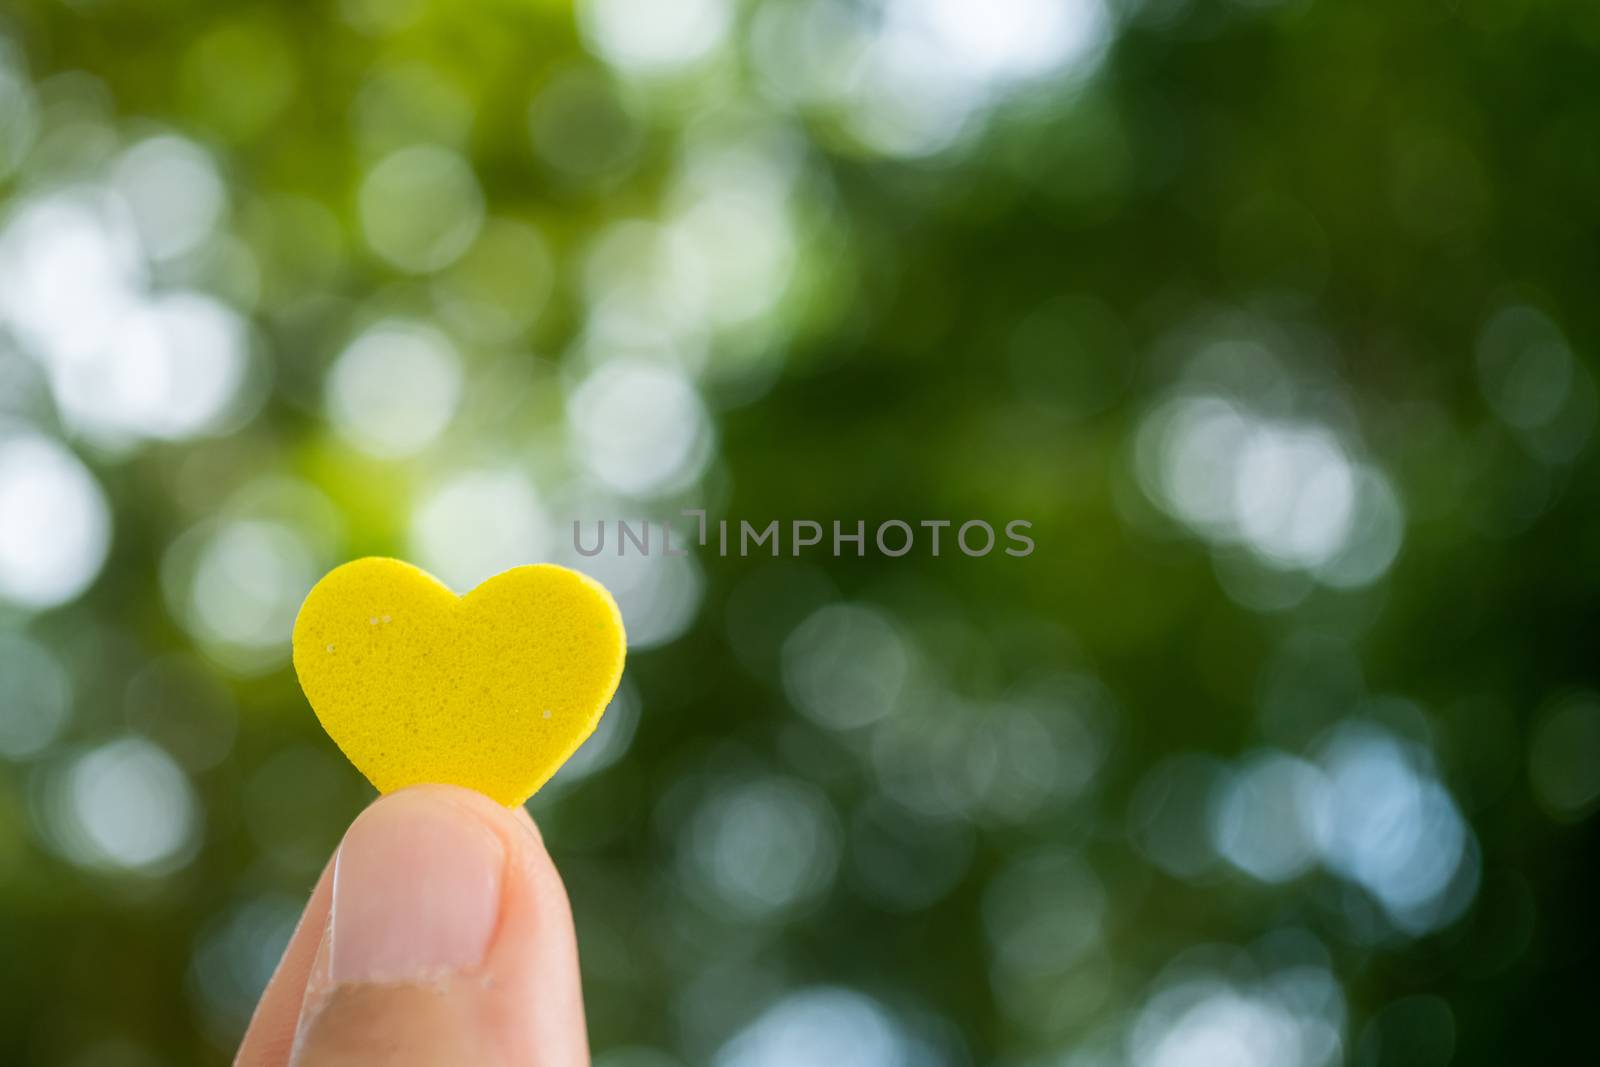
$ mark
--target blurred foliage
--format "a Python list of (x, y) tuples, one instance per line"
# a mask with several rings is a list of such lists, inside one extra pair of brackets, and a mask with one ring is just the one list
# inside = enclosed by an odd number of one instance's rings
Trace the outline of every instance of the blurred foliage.
[[(963, 1064), (1160, 1067), (1571, 1063), (1585, 1058), (1598, 926), (1587, 915), (1600, 771), (1594, 596), (1600, 576), (1595, 232), (1600, 232), (1600, 6), (1515, 0), (1395, 4), (1194, 0), (584, 0), (342, 0), (324, 5), (22, 0), (0, 13), (0, 1030), (0, 1063), (126, 1066), (226, 1062), (310, 885), (370, 791), (315, 726), (286, 663), (293, 608), (320, 572), (359, 553), (403, 554), (463, 587), (514, 562), (568, 560), (573, 520), (783, 520), (785, 556), (582, 561), (618, 591), (634, 640), (624, 690), (595, 741), (531, 804), (574, 896), (596, 1059), (607, 1067)], [(1031, 521), (1032, 555), (930, 553), (921, 520)], [(866, 551), (788, 553), (793, 519), (867, 523)], [(892, 518), (918, 527), (914, 551), (892, 559), (870, 537)]]

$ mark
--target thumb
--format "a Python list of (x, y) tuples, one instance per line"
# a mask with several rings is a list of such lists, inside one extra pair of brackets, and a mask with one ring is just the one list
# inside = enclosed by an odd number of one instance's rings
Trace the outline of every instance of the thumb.
[(485, 1067), (583, 1067), (588, 1061), (574, 934), (566, 893), (532, 822), (520, 808), (512, 812), (469, 790), (427, 785), (394, 793), (375, 802), (353, 823), (335, 857), (328, 924), (310, 971), (290, 1062), (295, 1067), (416, 1067), (468, 1063)]

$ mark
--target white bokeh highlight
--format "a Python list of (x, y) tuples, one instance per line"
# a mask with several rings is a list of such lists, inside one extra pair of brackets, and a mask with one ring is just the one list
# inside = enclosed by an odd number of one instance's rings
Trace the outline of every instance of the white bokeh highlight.
[(732, 24), (733, 12), (730, 0), (688, 0), (668, 5), (649, 0), (584, 0), (577, 11), (585, 42), (598, 56), (620, 71), (649, 75), (671, 74), (707, 59), (725, 42)]
[(630, 497), (649, 497), (685, 487), (700, 476), (710, 458), (713, 431), (708, 414), (697, 390), (683, 373), (672, 367), (637, 359), (615, 359), (596, 369), (573, 390), (567, 405), (578, 458), (604, 486)]
[(713, 913), (752, 923), (774, 922), (816, 901), (830, 887), (840, 858), (840, 829), (827, 799), (812, 785), (791, 778), (763, 777), (728, 784), (709, 793), (688, 819), (679, 851), (679, 870), (686, 883)]
[[(250, 331), (242, 315), (216, 297), (197, 291), (154, 289), (149, 259), (185, 251), (210, 235), (222, 194), (188, 230), (167, 216), (178, 210), (143, 185), (161, 181), (170, 167), (183, 168), (193, 182), (208, 163), (160, 139), (137, 146), (124, 158), (126, 195), (94, 186), (73, 186), (19, 204), (0, 230), (0, 268), (8, 282), (0, 291), (0, 325), (9, 325), (23, 347), (43, 367), (64, 422), (72, 432), (108, 448), (127, 448), (145, 439), (179, 440), (226, 429), (239, 406), (250, 368)], [(145, 234), (147, 227), (160, 231), (159, 241)]]
[(208, 152), (192, 142), (176, 135), (159, 135), (143, 140), (123, 151), (111, 171), (111, 185), (128, 205), (143, 247), (151, 259), (170, 260), (194, 249), (212, 235), (226, 208), (226, 189)]
[(1403, 546), (1405, 519), (1400, 499), (1388, 477), (1374, 465), (1358, 460), (1338, 434), (1314, 420), (1264, 417), (1239, 400), (1207, 392), (1182, 392), (1153, 408), (1142, 421), (1135, 437), (1134, 462), (1144, 493), (1165, 513), (1220, 550), (1240, 549), (1268, 572), (1306, 575), (1329, 587), (1351, 589), (1370, 585), (1386, 574)]
[(864, 994), (838, 987), (814, 987), (788, 995), (771, 1006), (729, 1040), (712, 1058), (712, 1067), (896, 1067), (910, 1067), (914, 1064), (933, 1063), (900, 1021), (883, 1004)]
[(414, 455), (429, 446), (446, 428), (455, 414), (463, 387), (463, 371), (460, 355), (446, 336), (431, 327), (404, 320), (385, 320), (365, 330), (343, 350), (329, 373), (326, 386), (326, 411), (336, 430), (358, 449), (380, 459), (397, 459)]
[(457, 472), (427, 493), (413, 513), (410, 534), (414, 558), (424, 568), (462, 595), (488, 578), (513, 567), (544, 561), (550, 541), (549, 522), (531, 478), (515, 467), (492, 467)]
[(64, 604), (80, 596), (99, 574), (107, 556), (111, 534), (111, 512), (103, 490), (88, 469), (64, 446), (39, 434), (24, 432), (7, 435), (0, 433), (0, 599), (25, 609), (44, 610)]
[(47, 793), (43, 815), (48, 840), (69, 860), (89, 869), (110, 873), (163, 874), (187, 861), (197, 848), (203, 813), (190, 782), (176, 762), (161, 748), (147, 740), (132, 737), (114, 740), (80, 754), (59, 771)]

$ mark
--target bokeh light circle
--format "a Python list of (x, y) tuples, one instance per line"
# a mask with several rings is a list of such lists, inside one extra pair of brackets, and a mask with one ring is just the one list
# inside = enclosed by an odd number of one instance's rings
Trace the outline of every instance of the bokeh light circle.
[(99, 574), (110, 546), (111, 516), (106, 497), (91, 473), (71, 452), (52, 440), (30, 432), (5, 434), (0, 430), (0, 598), (30, 610), (52, 608), (77, 598)]
[(678, 865), (686, 880), (715, 911), (751, 922), (773, 921), (813, 902), (831, 885), (839, 859), (840, 831), (829, 803), (815, 788), (792, 778), (767, 777), (729, 784), (710, 793), (693, 813), (686, 827)]
[(326, 389), (327, 414), (337, 430), (361, 450), (379, 458), (401, 458), (421, 451), (443, 432), (455, 413), (463, 386), (462, 360), (454, 346), (441, 332), (417, 323), (387, 319), (367, 329), (345, 348), (329, 373)]
[(513, 467), (472, 469), (453, 475), (427, 493), (413, 512), (410, 537), (417, 563), (458, 592), (463, 594), (488, 578), (510, 568), (544, 560), (550, 541), (549, 523), (530, 477)]
[(81, 753), (60, 769), (45, 802), (44, 821), (52, 844), (73, 862), (100, 871), (159, 874), (185, 863), (197, 848), (202, 813), (191, 783), (176, 762), (159, 747), (141, 738), (122, 738)]
[(630, 496), (650, 496), (681, 488), (699, 476), (708, 461), (712, 430), (707, 411), (694, 385), (676, 369), (632, 358), (609, 361), (578, 384), (568, 402), (572, 429), (580, 460), (607, 487)]
[(63, 731), (69, 720), (73, 681), (59, 659), (49, 647), (23, 634), (0, 630), (0, 758), (19, 760), (34, 756), (46, 750)]
[(483, 193), (469, 164), (458, 152), (437, 145), (416, 145), (399, 150), (381, 159), (367, 174), (360, 187), (359, 206), (362, 229), (369, 245), (384, 260), (405, 272), (427, 274), (448, 266), (465, 252), (479, 232), (485, 212)]

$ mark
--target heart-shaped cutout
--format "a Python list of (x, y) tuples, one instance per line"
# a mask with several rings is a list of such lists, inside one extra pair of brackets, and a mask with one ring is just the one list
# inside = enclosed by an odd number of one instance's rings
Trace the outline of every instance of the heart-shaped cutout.
[(395, 559), (363, 558), (335, 568), (313, 587), (300, 609), (293, 631), (293, 662), (304, 693), (329, 736), (381, 793), (428, 781), (471, 787), (508, 806), (520, 804), (542, 786), (593, 731), (621, 680), (626, 644), (620, 612), (606, 589), (588, 576), (553, 564), (523, 566), (498, 574), (461, 598), (425, 571)]

